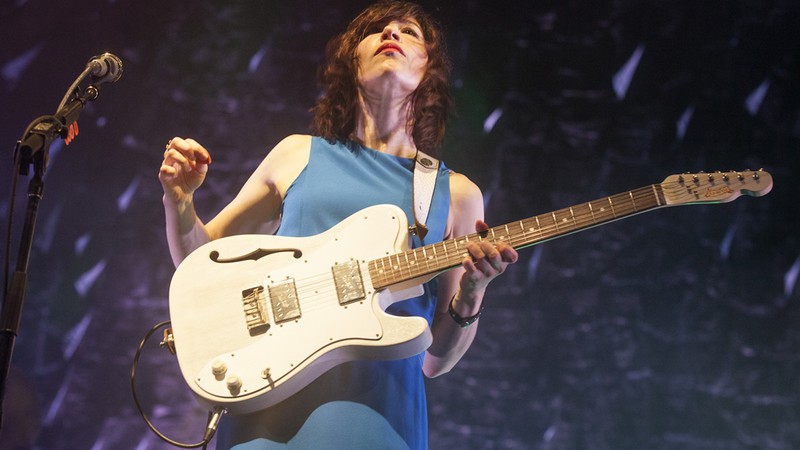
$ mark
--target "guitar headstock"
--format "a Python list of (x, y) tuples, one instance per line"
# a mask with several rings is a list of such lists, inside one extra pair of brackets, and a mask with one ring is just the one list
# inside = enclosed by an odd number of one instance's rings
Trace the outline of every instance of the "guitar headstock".
[(732, 201), (742, 195), (746, 195), (759, 197), (768, 194), (772, 188), (773, 184), (771, 175), (762, 169), (757, 171), (736, 171), (705, 173), (691, 173), (669, 176), (661, 184), (667, 205), (674, 205), (708, 203), (719, 203)]

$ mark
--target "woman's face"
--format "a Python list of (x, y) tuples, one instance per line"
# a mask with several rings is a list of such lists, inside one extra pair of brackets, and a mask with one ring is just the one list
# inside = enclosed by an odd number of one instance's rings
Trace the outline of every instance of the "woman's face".
[(359, 64), (358, 77), (359, 85), (368, 89), (372, 86), (381, 86), (383, 82), (389, 81), (398, 83), (410, 93), (414, 91), (422, 80), (427, 66), (428, 56), (423, 34), (420, 26), (415, 19), (394, 20), (383, 26), (377, 26), (362, 39), (356, 50)]

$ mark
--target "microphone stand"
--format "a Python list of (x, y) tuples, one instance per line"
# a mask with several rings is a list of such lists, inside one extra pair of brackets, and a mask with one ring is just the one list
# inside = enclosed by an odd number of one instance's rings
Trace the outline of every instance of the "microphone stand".
[[(10, 368), (13, 349), (21, 318), (28, 273), (28, 269), (38, 209), (44, 190), (43, 180), (48, 162), (50, 145), (57, 138), (66, 138), (68, 143), (72, 137), (70, 130), (88, 101), (94, 101), (99, 95), (99, 89), (93, 85), (88, 86), (82, 93), (78, 85), (91, 71), (91, 67), (87, 67), (69, 89), (55, 115), (39, 117), (30, 124), (15, 148), (14, 161), (14, 187), (18, 175), (28, 176), (31, 164), (35, 170), (29, 183), (28, 201), (15, 268), (8, 289), (4, 293), (2, 308), (0, 315), (0, 430), (2, 430), (3, 406), (6, 384)], [(9, 207), (9, 220), (14, 208)]]

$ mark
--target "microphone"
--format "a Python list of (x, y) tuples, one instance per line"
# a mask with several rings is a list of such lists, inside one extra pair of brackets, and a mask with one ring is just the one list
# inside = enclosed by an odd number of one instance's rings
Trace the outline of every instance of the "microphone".
[(113, 83), (121, 78), (123, 65), (121, 59), (113, 54), (107, 52), (94, 57), (87, 62), (87, 68), (91, 68), (91, 75), (93, 84), (97, 85), (105, 83)]

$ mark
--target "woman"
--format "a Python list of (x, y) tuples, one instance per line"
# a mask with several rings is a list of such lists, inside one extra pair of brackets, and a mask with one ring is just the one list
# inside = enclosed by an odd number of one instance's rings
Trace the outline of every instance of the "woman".
[[(275, 233), (287, 236), (317, 235), (366, 206), (389, 202), (403, 208), (413, 223), (411, 203), (413, 163), (418, 149), (433, 155), (441, 144), (450, 103), (447, 91), (448, 66), (438, 25), (415, 4), (394, 2), (372, 5), (351, 22), (343, 34), (330, 41), (321, 78), (324, 94), (315, 107), (313, 128), (317, 136), (292, 135), (271, 150), (231, 203), (205, 225), (197, 216), (192, 203), (193, 193), (203, 182), (212, 159), (208, 151), (193, 139), (173, 138), (167, 146), (159, 175), (164, 191), (168, 243), (176, 266), (193, 250), (212, 239), (244, 233)], [(448, 372), (468, 349), (474, 337), (486, 286), (510, 264), (517, 260), (517, 254), (508, 244), (470, 243), (462, 266), (443, 274), (426, 284), (423, 296), (393, 304), (387, 311), (397, 315), (417, 315), (429, 320), (434, 342), (424, 354), (397, 361), (357, 361), (339, 365), (293, 396), (268, 409), (251, 414), (223, 417), (218, 438), (219, 448), (278, 448), (285, 442), (297, 448), (427, 448), (427, 422), (423, 376), (434, 377)], [(427, 221), (428, 233), (424, 241), (414, 237), (415, 247), (484, 230), (482, 196), (478, 187), (463, 175), (451, 172), (441, 163)]]

